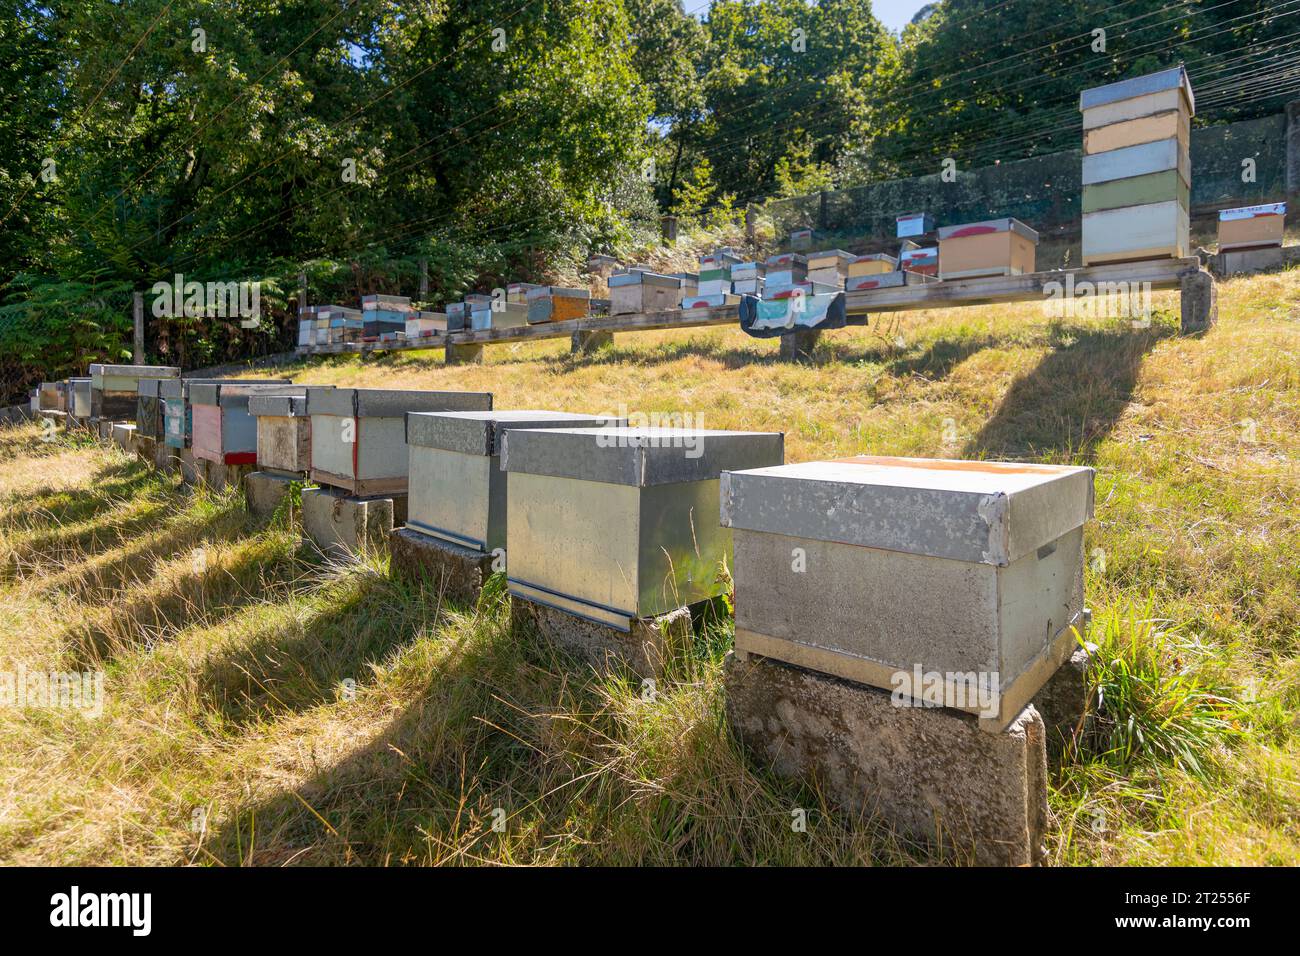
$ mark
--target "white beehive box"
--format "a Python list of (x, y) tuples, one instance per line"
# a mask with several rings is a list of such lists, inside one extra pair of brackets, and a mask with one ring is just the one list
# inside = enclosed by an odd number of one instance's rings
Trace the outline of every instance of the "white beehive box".
[(636, 270), (611, 275), (608, 280), (611, 315), (674, 310), (680, 307), (682, 292), (681, 280), (676, 277), (646, 271)]
[(491, 410), (491, 393), (312, 387), (307, 392), (307, 412), (311, 419), (311, 478), (319, 484), (341, 489), (358, 496), (403, 494), (407, 491), (409, 462), (405, 439), (405, 414), (411, 411), (452, 411)]
[(601, 427), (626, 424), (625, 420), (545, 410), (436, 412), (409, 412), (406, 419), (406, 439), (409, 452), (409, 494), (406, 526), (413, 530), (488, 554), (506, 546), (507, 473), (501, 470), (499, 457), (503, 435), (511, 428)]
[[(990, 729), (1000, 729), (1019, 712), (1077, 645), (1074, 629), (1083, 627), (1083, 526), (1093, 513), (1093, 469), (1016, 463), (861, 457), (724, 474), (721, 491), (722, 522), (735, 534), (736, 650), (757, 654), (885, 689), (952, 687), (944, 705), (981, 713)], [(984, 696), (960, 697), (964, 675), (974, 675)]]
[(716, 521), (719, 474), (726, 469), (779, 464), (783, 457), (783, 436), (777, 433), (734, 432), (662, 428), (556, 429), (507, 431), (500, 462), (508, 474), (507, 549), (510, 594), (627, 632), (633, 620), (654, 616), (719, 595), (725, 587), (718, 571), (730, 552), (730, 536)]

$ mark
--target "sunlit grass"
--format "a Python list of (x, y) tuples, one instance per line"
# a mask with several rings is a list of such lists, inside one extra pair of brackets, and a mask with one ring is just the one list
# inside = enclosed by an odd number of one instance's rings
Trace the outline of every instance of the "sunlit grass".
[[(290, 512), (257, 524), (236, 495), (189, 491), (111, 448), (61, 440), (46, 444), (31, 426), (0, 430), (0, 668), (103, 669), (108, 693), (103, 717), (62, 711), (0, 711), (0, 858), (9, 863), (722, 864), (894, 863), (937, 860), (935, 849), (901, 840), (873, 821), (840, 814), (811, 788), (777, 780), (740, 754), (723, 720), (721, 664), (731, 636), (723, 606), (651, 696), (635, 681), (601, 677), (512, 628), (499, 579), (473, 608), (446, 605), (426, 589), (389, 578), (384, 554), (330, 564), (300, 545)], [(1173, 298), (1157, 295), (1154, 327), (1136, 330), (1119, 321), (1051, 323), (1030, 305), (918, 313), (827, 336), (813, 365), (776, 362), (776, 346), (729, 330), (616, 337), (614, 348), (586, 360), (569, 357), (566, 342), (495, 347), (484, 366), (443, 367), (440, 352), (316, 361), (287, 369), (302, 382), (491, 390), (499, 407), (692, 412), (706, 427), (784, 430), (789, 461), (861, 453), (1017, 458), (1090, 464), (1097, 468), (1097, 518), (1087, 527), (1088, 599), (1093, 611), (1095, 734), (1053, 775), (1051, 859), (1062, 864), (1300, 863), (1300, 323), (1300, 272), (1222, 283), (1220, 325), (1202, 337), (1176, 335)], [(808, 833), (790, 829), (793, 807), (809, 810)]]

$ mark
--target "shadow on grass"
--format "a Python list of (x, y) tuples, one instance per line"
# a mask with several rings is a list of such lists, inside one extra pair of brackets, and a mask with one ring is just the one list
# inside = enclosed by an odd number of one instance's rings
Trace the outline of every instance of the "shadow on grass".
[[(326, 756), (305, 783), (225, 812), (197, 858), (242, 865), (436, 863), (720, 864), (866, 862), (896, 847), (872, 825), (823, 817), (819, 799), (807, 790), (752, 769), (725, 728), (715, 682), (697, 681), (670, 688), (667, 701), (643, 701), (635, 684), (593, 677), (590, 667), (551, 649), (525, 628), (511, 628), (508, 609), (499, 604), (413, 643), (386, 673), (381, 697), (373, 701), (362, 686), (355, 701), (333, 703), (336, 732), (362, 738), (337, 756)], [(382, 649), (375, 636), (351, 636), (368, 607), (389, 614), (385, 587), (376, 585), (341, 615), (322, 622), (313, 642), (337, 645), (338, 661), (326, 667), (304, 661), (298, 666), (312, 677), (284, 703), (295, 710), (336, 698), (326, 683), (362, 668)], [(248, 678), (207, 677), (208, 687), (262, 701), (264, 715), (286, 708), (255, 687), (275, 679), (277, 696), (286, 690), (285, 667), (247, 659), (227, 665), (252, 671)], [(790, 806), (808, 807), (818, 829), (812, 839), (790, 828)], [(421, 623), (393, 624), (395, 640), (406, 640)], [(429, 607), (436, 598), (426, 590), (415, 599)], [(347, 720), (346, 707), (357, 707), (358, 716)], [(315, 644), (294, 646), (314, 655)], [(335, 739), (320, 746), (339, 752)]]
[[(78, 663), (105, 663), (122, 655), (172, 639), (190, 627), (212, 627), (248, 606), (285, 594), (301, 576), (305, 568), (274, 539), (263, 539), (240, 548), (232, 559), (214, 560), (197, 571), (176, 572), (160, 584), (153, 565), (163, 559), (175, 557), (175, 550), (168, 550), (166, 545), (181, 545), (190, 538), (186, 531), (181, 536), (162, 540), (156, 552), (151, 549), (116, 560), (104, 573), (117, 581), (112, 588), (103, 582), (104, 611), (68, 628), (69, 644)], [(129, 576), (137, 560), (147, 569), (139, 581)], [(213, 542), (213, 538), (196, 537), (196, 546)]]
[(372, 669), (394, 649), (433, 624), (431, 607), (423, 602), (409, 600), (403, 585), (365, 569), (347, 574), (341, 581), (325, 585), (326, 591), (313, 613), (304, 620), (288, 614), (234, 649), (209, 657), (195, 679), (201, 701), (226, 721), (240, 726), (303, 711), (338, 698), (340, 686), (346, 679), (362, 685)]
[(1031, 372), (1014, 381), (993, 415), (961, 451), (961, 458), (1041, 458), (1056, 461), (1091, 461), (1099, 444), (1110, 434), (1130, 402), (1146, 355), (1162, 340), (1175, 334), (1177, 329), (1166, 323), (1156, 323), (1144, 329), (1118, 324), (1104, 327), (1088, 326), (1052, 326), (1052, 348)]

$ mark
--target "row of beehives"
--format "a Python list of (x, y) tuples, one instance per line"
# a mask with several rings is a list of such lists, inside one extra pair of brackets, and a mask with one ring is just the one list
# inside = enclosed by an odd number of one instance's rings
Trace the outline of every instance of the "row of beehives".
[(609, 303), (591, 297), (587, 289), (544, 286), (520, 282), (512, 283), (495, 294), (469, 294), (463, 301), (449, 304), (444, 312), (417, 309), (408, 297), (389, 295), (371, 295), (363, 297), (361, 310), (335, 305), (309, 306), (300, 310), (298, 348), (349, 343), (389, 344), (427, 339), (434, 345), (437, 338), (449, 332), (472, 331), (556, 322), (602, 313)]
[[(736, 649), (873, 686), (895, 689), (897, 673), (981, 674), (1000, 703), (987, 725), (998, 730), (1015, 717), (1072, 649), (1083, 610), (1083, 527), (1093, 508), (1092, 469), (1049, 465), (861, 457), (786, 465), (781, 433), (630, 427), (611, 416), (493, 409), (489, 393), (337, 388), (268, 381), (180, 379), (167, 367), (96, 366), (93, 392), (99, 410), (134, 421), (139, 434), (202, 458), (315, 481), (353, 495), (408, 495), (406, 530), (477, 553), (503, 555), (511, 595), (624, 633), (636, 624), (723, 594), (735, 582)], [(124, 394), (128, 380), (138, 387), (129, 415)]]

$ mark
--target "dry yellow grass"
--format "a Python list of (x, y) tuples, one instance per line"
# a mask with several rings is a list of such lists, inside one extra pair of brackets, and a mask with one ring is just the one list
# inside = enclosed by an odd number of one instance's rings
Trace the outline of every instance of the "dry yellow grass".
[[(234, 498), (188, 494), (110, 449), (40, 443), (36, 428), (0, 431), (0, 668), (104, 669), (108, 699), (98, 720), (65, 711), (0, 710), (0, 860), (17, 863), (846, 863), (932, 860), (932, 852), (822, 806), (816, 792), (776, 780), (740, 757), (721, 720), (720, 657), (730, 638), (725, 620), (708, 629), (697, 656), (653, 705), (620, 681), (597, 681), (572, 662), (512, 635), (498, 600), (477, 608), (440, 608), (436, 596), (387, 579), (383, 560), (329, 568), (298, 548), (292, 528), (255, 525)], [(488, 348), (486, 365), (445, 368), (438, 352), (304, 362), (288, 369), (299, 381), (372, 386), (488, 389), (499, 406), (691, 414), (703, 427), (783, 429), (790, 461), (862, 452), (1079, 461), (1098, 467), (1098, 517), (1088, 529), (1089, 593), (1111, 659), (1129, 661), (1120, 637), (1136, 632), (1151, 680), (1126, 682), (1111, 668), (1097, 674), (1119, 705), (1145, 721), (1165, 715), (1171, 748), (1186, 747), (1196, 764), (1153, 751), (1083, 753), (1053, 775), (1054, 861), (1061, 863), (1300, 863), (1300, 372), (1300, 272), (1222, 283), (1220, 325), (1204, 337), (1176, 336), (1170, 297), (1156, 296), (1162, 315), (1150, 330), (1107, 321), (1049, 322), (1031, 305), (922, 313), (829, 335), (815, 366), (778, 363), (775, 345), (728, 330), (630, 335), (591, 359), (570, 358), (566, 342)], [(1212, 723), (1178, 678), (1233, 704), (1224, 727)], [(789, 807), (812, 808), (807, 835), (789, 831)], [(506, 811), (506, 832), (491, 829), (496, 808)]]

